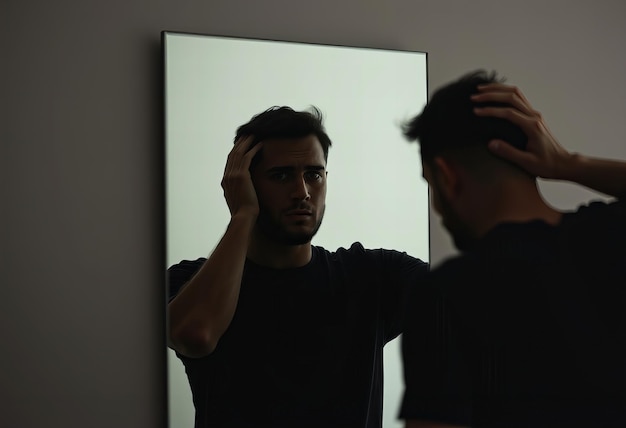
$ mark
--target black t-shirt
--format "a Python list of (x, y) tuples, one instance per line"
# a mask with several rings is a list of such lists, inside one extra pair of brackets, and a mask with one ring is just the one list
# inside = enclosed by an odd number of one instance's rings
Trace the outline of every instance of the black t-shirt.
[[(271, 269), (246, 261), (238, 304), (232, 321), (213, 353), (203, 358), (193, 359), (177, 354), (184, 364), (191, 388), (196, 412), (195, 427), (380, 427), (382, 418), (382, 346), (402, 332), (402, 307), (409, 287), (417, 283), (427, 270), (427, 264), (404, 253), (388, 250), (366, 250), (357, 242), (349, 249), (342, 248), (333, 253), (314, 245), (311, 261), (303, 267), (291, 269)], [(201, 258), (194, 261), (184, 261), (168, 269), (171, 299), (207, 259)]]
[(565, 216), (556, 228), (540, 221), (504, 224), (495, 228), (471, 251), (451, 259), (434, 269), (423, 287), (413, 290), (408, 300), (405, 330), (402, 340), (403, 363), (406, 387), (400, 414), (401, 419), (432, 420), (476, 427), (626, 427), (626, 204), (595, 202)]

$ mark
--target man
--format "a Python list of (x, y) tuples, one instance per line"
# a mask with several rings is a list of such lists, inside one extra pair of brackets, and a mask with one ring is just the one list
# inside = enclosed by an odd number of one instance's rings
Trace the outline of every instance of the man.
[(436, 91), (420, 115), (405, 124), (406, 138), (419, 141), (424, 176), (430, 187), (433, 206), (461, 253), (433, 269), (423, 287), (413, 290), (407, 305), (407, 315), (402, 345), (405, 391), (400, 416), (410, 428), (466, 426), (479, 427), (626, 427), (626, 203), (622, 200), (594, 201), (571, 212), (558, 211), (544, 201), (537, 187), (536, 176), (573, 181), (613, 197), (626, 195), (626, 162), (598, 159), (567, 152), (551, 135), (540, 116), (516, 87), (503, 84), (496, 74), (480, 71), (468, 74)]
[(223, 237), (208, 258), (182, 262), (168, 269), (171, 300), (168, 306), (170, 346), (184, 363), (193, 395), (196, 428), (213, 427), (382, 427), (383, 346), (402, 332), (403, 303), (409, 287), (420, 282), (428, 267), (425, 262), (397, 251), (364, 249), (358, 242), (333, 252), (310, 244), (324, 217), (327, 182), (326, 162), (331, 141), (324, 129), (320, 111), (298, 112), (286, 107), (268, 109), (237, 129), (234, 146), (228, 157), (222, 183), (231, 218)]

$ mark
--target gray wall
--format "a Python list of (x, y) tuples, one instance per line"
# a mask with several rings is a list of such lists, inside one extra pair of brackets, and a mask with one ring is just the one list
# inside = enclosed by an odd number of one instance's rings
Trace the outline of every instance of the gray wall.
[[(554, 133), (571, 149), (601, 156), (626, 157), (626, 147), (623, 143), (626, 111), (626, 58), (622, 48), (626, 35), (626, 4), (621, 0), (583, 1), (444, 1), (389, 0), (249, 1), (237, 0), (152, 2), (135, 0), (101, 2), (4, 0), (0, 7), (1, 86), (0, 259), (2, 352), (0, 356), (0, 401), (3, 427), (165, 427), (166, 418), (163, 268), (164, 262), (162, 120), (161, 114), (160, 30), (171, 30), (337, 44), (420, 50), (429, 52), (429, 85), (431, 89), (475, 67), (497, 69), (522, 87), (535, 106), (545, 114)], [(573, 186), (546, 183), (546, 197), (558, 207), (573, 207), (578, 200), (596, 196)], [(431, 232), (431, 257), (435, 262), (454, 251), (435, 219)]]

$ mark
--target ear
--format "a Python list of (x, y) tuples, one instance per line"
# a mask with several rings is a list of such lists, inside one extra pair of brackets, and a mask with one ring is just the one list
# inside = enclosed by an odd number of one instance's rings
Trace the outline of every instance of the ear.
[(461, 172), (458, 165), (453, 161), (439, 156), (434, 158), (434, 163), (436, 170), (436, 179), (440, 190), (448, 200), (455, 200), (461, 190)]

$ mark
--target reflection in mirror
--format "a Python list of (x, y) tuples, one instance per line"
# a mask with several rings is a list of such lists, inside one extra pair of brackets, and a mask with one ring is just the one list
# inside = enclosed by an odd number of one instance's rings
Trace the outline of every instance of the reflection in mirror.
[[(300, 111), (314, 104), (323, 112), (326, 130), (332, 141), (327, 164), (328, 184), (324, 222), (312, 243), (332, 251), (359, 241), (367, 248), (398, 249), (428, 262), (428, 190), (422, 178), (417, 147), (403, 140), (399, 124), (422, 109), (427, 98), (426, 53), (417, 52), (322, 45), (164, 32), (165, 81), (167, 266), (209, 255), (223, 234), (230, 217), (220, 184), (226, 160), (237, 128), (268, 107), (286, 105)], [(194, 427), (194, 410), (190, 389), (183, 365), (171, 349), (169, 353), (169, 402), (170, 428)], [(383, 427), (400, 427), (396, 419), (402, 388), (399, 340), (395, 339), (384, 347), (384, 400)]]

